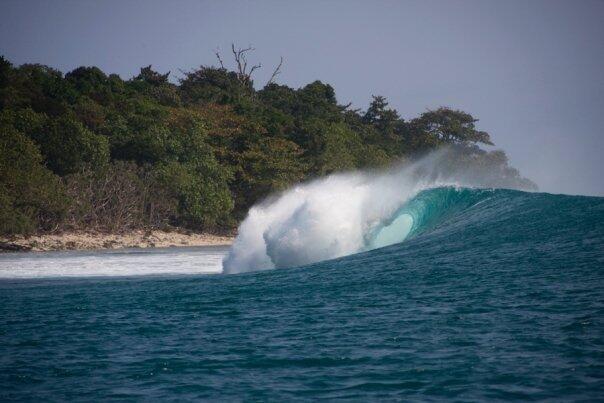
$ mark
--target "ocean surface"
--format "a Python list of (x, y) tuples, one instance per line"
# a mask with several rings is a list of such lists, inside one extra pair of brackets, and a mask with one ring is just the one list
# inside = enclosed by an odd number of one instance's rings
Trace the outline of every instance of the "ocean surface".
[(398, 209), (396, 214), (366, 235), (370, 251), (304, 266), (221, 275), (226, 248), (205, 248), (9, 254), (0, 255), (0, 400), (72, 401), (125, 400), (226, 400), (281, 401), (327, 399), (355, 400), (488, 401), (500, 400), (597, 401), (604, 400), (604, 198), (497, 190), (438, 188), (421, 192)]

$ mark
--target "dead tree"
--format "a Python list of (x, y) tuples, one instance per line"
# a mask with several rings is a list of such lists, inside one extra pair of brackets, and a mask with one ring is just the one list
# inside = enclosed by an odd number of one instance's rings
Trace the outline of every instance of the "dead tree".
[(237, 66), (237, 75), (238, 79), (242, 85), (247, 86), (251, 81), (252, 75), (255, 70), (261, 68), (261, 64), (254, 65), (248, 70), (248, 62), (246, 57), (246, 53), (255, 49), (250, 46), (246, 48), (240, 48), (236, 50), (233, 43), (231, 47)]
[[(236, 49), (233, 42), (231, 45), (231, 50), (237, 66), (237, 78), (241, 85), (246, 86), (251, 83), (254, 71), (262, 67), (260, 63), (252, 66), (248, 69), (248, 62), (246, 53), (256, 50), (251, 45), (246, 48), (242, 48)], [(266, 85), (273, 83), (278, 75), (281, 73), (281, 69), (283, 62), (283, 57), (281, 57), (279, 63), (273, 72), (269, 80), (267, 81)], [(226, 69), (218, 48), (214, 52), (217, 59), (222, 69)]]

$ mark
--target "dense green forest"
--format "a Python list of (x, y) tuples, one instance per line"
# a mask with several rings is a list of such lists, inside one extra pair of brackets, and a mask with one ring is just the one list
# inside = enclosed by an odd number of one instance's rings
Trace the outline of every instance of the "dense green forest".
[[(138, 75), (128, 80), (93, 67), (80, 67), (66, 74), (44, 65), (30, 64), (14, 66), (4, 58), (0, 58), (0, 233), (7, 235), (82, 229), (121, 231), (137, 228), (177, 227), (208, 231), (233, 229), (255, 202), (294, 183), (344, 170), (383, 166), (424, 153), (443, 145), (461, 148), (470, 159), (496, 167), (501, 176), (527, 187), (533, 186), (510, 167), (503, 151), (485, 151), (478, 146), (492, 144), (489, 134), (475, 128), (476, 119), (466, 112), (444, 108), (428, 111), (407, 122), (380, 96), (375, 96), (365, 112), (338, 103), (334, 88), (318, 80), (298, 89), (274, 83), (280, 68), (263, 88), (255, 89), (252, 75), (256, 66), (248, 69), (247, 64), (237, 63), (234, 70), (225, 69), (220, 58), (219, 67), (207, 66), (183, 73), (177, 84), (170, 82), (169, 75), (156, 72), (150, 66), (141, 68)], [(246, 61), (244, 52), (232, 49), (236, 62)]]

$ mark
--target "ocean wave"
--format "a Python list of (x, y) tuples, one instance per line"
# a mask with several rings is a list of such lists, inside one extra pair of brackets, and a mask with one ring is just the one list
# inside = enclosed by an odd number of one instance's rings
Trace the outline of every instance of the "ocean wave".
[[(259, 270), (300, 266), (361, 252), (400, 242), (413, 235), (455, 206), (459, 207), (480, 200), (478, 194), (459, 193), (456, 189), (469, 188), (514, 187), (514, 183), (506, 183), (488, 169), (470, 170), (452, 164), (456, 156), (451, 150), (441, 150), (409, 164), (403, 164), (382, 172), (353, 172), (333, 175), (308, 183), (300, 184), (285, 192), (253, 207), (239, 228), (238, 236), (223, 263), (223, 272), (228, 274)], [(445, 189), (430, 193), (424, 191), (440, 188)]]

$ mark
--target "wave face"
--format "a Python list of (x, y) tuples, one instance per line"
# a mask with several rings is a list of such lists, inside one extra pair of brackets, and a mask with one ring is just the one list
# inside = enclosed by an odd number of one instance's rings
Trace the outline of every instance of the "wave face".
[(440, 150), (412, 164), (396, 167), (385, 172), (357, 172), (333, 175), (313, 182), (301, 184), (282, 194), (253, 207), (239, 229), (239, 234), (223, 264), (223, 273), (231, 273), (300, 266), (366, 251), (398, 243), (419, 233), (456, 209), (461, 209), (480, 200), (482, 193), (473, 193), (468, 190), (457, 192), (453, 188), (502, 186), (511, 188), (513, 183), (507, 183), (487, 169), (468, 172), (452, 166), (455, 156), (450, 150)]

